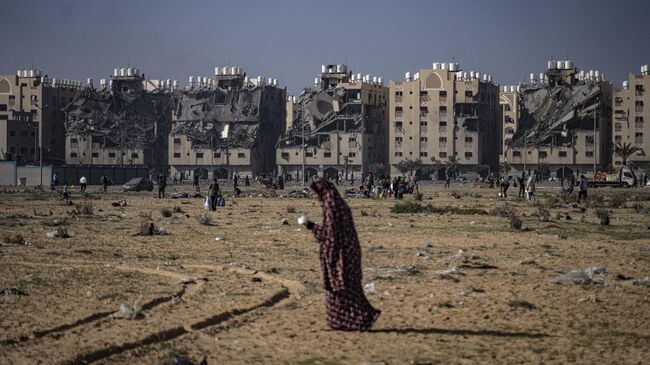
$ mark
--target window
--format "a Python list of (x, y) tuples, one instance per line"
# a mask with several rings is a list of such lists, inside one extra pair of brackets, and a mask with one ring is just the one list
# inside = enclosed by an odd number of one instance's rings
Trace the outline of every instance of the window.
[(3, 114), (1, 115), (0, 116), (0, 120), (8, 120), (8, 116)]
[(512, 151), (512, 156), (515, 157), (521, 157), (521, 151)]
[(109, 152), (108, 155), (109, 158), (115, 158), (116, 154), (113, 152)]
[(221, 158), (221, 152), (214, 152), (213, 155), (214, 158)]
[(565, 151), (559, 151), (558, 154), (559, 157), (567, 157), (567, 152)]
[(420, 151), (420, 157), (427, 157), (427, 154), (429, 154), (425, 151)]
[(588, 145), (592, 145), (594, 142), (594, 136), (592, 135), (589, 135), (585, 136), (585, 143)]
[(131, 155), (132, 160), (133, 159), (135, 159), (139, 158), (139, 154), (137, 152), (133, 152)]
[(447, 157), (447, 153), (445, 152), (439, 152), (439, 157), (441, 158), (445, 158)]
[(471, 152), (465, 152), (465, 158), (468, 159), (472, 158), (473, 157), (473, 153)]
[(398, 128), (402, 128), (403, 124), (402, 121), (396, 121), (395, 123), (395, 127)]
[(445, 127), (447, 126), (447, 122), (445, 121), (440, 121), (439, 124), (440, 127)]
[(93, 152), (91, 155), (92, 158), (97, 158), (99, 157), (99, 153), (97, 152)]
[(465, 96), (468, 97), (472, 97), (473, 95), (473, 91), (471, 90), (466, 90), (465, 92)]
[(238, 158), (246, 158), (246, 154), (242, 152), (238, 153)]
[(593, 157), (594, 155), (593, 151), (585, 151), (585, 156), (588, 157)]
[(21, 131), (21, 137), (27, 137), (28, 135), (27, 131)]
[(314, 155), (313, 151), (306, 151), (306, 157), (313, 157)]
[(196, 158), (198, 159), (202, 159), (204, 156), (203, 152), (196, 152)]
[(397, 151), (394, 153), (395, 157), (400, 157), (402, 156), (402, 152), (401, 151), (399, 152)]
[(643, 142), (643, 133), (641, 132), (636, 132), (635, 135), (635, 144), (642, 144)]
[(399, 97), (403, 96), (403, 91), (395, 91), (395, 96), (401, 96)]
[(444, 143), (448, 142), (447, 141), (447, 137), (439, 137), (439, 142)]
[(421, 106), (420, 108), (420, 112), (424, 114), (428, 113), (428, 107), (426, 106)]
[(287, 160), (289, 159), (289, 153), (287, 152), (282, 152), (281, 154), (281, 158)]
[(356, 137), (354, 137), (350, 136), (349, 138), (349, 142), (356, 142)]
[(425, 142), (428, 141), (428, 137), (425, 136), (421, 136), (420, 139), (421, 142)]
[(403, 109), (401, 106), (396, 106), (395, 108), (395, 112), (400, 113), (404, 110)]
[(326, 158), (330, 158), (331, 156), (331, 152), (327, 151), (325, 152), (324, 153), (324, 157)]
[(539, 158), (543, 158), (541, 159), (547, 158), (548, 154), (546, 151), (539, 151)]
[(180, 145), (181, 143), (181, 139), (179, 138), (174, 138), (173, 143), (176, 145)]
[(428, 125), (428, 122), (426, 121), (421, 121), (420, 124), (420, 126), (424, 127)]
[(447, 92), (445, 90), (441, 90), (439, 93), (439, 96), (442, 98), (447, 96)]
[(77, 153), (75, 152), (71, 152), (70, 155), (70, 157), (74, 158), (78, 157)]
[(355, 157), (356, 157), (356, 153), (354, 152), (349, 152), (348, 157), (352, 158)]
[(7, 111), (7, 105), (5, 104), (0, 104), (0, 111)]
[(466, 136), (465, 138), (465, 142), (468, 143), (469, 143), (473, 142), (473, 137), (471, 136)]
[(507, 112), (512, 110), (511, 109), (511, 108), (509, 104), (504, 104), (503, 107), (503, 111)]
[(420, 96), (427, 96), (428, 94), (428, 92), (426, 91), (420, 91)]
[(11, 130), (10, 132), (10, 136), (13, 137), (15, 137), (16, 133), (15, 134), (15, 130)]
[(616, 144), (621, 143), (622, 143), (622, 136), (620, 135), (615, 135), (615, 139), (614, 137), (615, 143), (618, 143)]
[(174, 152), (173, 155), (174, 158), (179, 158), (181, 157), (181, 153), (177, 152)]
[(395, 142), (399, 144), (402, 143), (402, 139), (404, 138), (401, 137), (395, 137)]

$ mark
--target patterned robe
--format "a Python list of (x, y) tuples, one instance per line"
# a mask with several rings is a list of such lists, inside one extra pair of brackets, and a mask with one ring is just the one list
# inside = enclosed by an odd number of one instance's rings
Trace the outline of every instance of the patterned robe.
[(365, 331), (369, 329), (380, 314), (380, 311), (373, 308), (365, 297), (362, 286), (361, 251), (350, 208), (342, 198), (333, 184), (325, 180), (318, 178), (311, 184), (311, 188), (317, 193), (322, 203), (324, 215), (324, 223), (320, 225), (309, 222), (307, 227), (311, 229), (320, 243), (320, 260), (326, 294), (327, 324), (333, 329)]

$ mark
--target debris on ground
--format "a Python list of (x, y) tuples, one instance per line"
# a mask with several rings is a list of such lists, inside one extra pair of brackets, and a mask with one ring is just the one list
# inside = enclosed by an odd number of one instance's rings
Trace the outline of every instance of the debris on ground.
[(163, 362), (163, 365), (208, 365), (206, 358), (202, 358), (201, 362), (194, 362), (187, 357), (183, 355), (172, 355), (169, 359)]
[(454, 306), (452, 302), (448, 300), (447, 300), (440, 302), (436, 305), (440, 308), (453, 308)]
[(552, 280), (554, 283), (567, 285), (574, 284), (585, 284), (598, 283), (599, 281), (594, 280), (594, 275), (607, 273), (607, 269), (604, 267), (592, 267), (585, 270), (573, 270), (564, 274), (558, 276)]
[(392, 279), (396, 276), (406, 275), (411, 276), (420, 274), (420, 268), (414, 265), (403, 265), (399, 266), (380, 266), (368, 267), (364, 269), (364, 272), (371, 274), (373, 279)]
[(445, 270), (436, 271), (435, 273), (439, 279), (448, 280), (450, 280), (454, 282), (458, 282), (459, 281), (458, 277), (460, 276), (464, 276), (466, 275), (463, 270), (456, 267), (453, 267), (453, 268)]
[(144, 298), (141, 294), (134, 302), (133, 306), (123, 303), (120, 305), (119, 310), (111, 315), (112, 318), (120, 318), (132, 320), (138, 317), (141, 313), (144, 302)]
[(207, 215), (205, 215), (199, 219), (199, 223), (202, 225), (211, 226), (213, 225), (212, 219)]
[(426, 251), (428, 251), (429, 248), (432, 247), (432, 242), (429, 240), (423, 240), (422, 244), (422, 248)]
[(281, 218), (280, 224), (283, 225), (289, 225), (289, 222), (287, 218), (283, 218), (282, 220)]
[(199, 281), (207, 281), (209, 280), (205, 277), (185, 277), (179, 281), (179, 284), (187, 285), (188, 284), (194, 284), (198, 282)]
[(369, 283), (364, 286), (364, 292), (366, 295), (375, 293), (376, 288), (374, 283)]
[(511, 307), (516, 308), (520, 308), (528, 310), (532, 310), (537, 308), (536, 307), (535, 305), (527, 301), (523, 300), (513, 300), (508, 303)]
[(161, 215), (164, 217), (168, 218), (172, 216), (173, 214), (173, 212), (168, 208), (162, 208), (160, 211)]
[(610, 223), (610, 219), (609, 212), (605, 209), (597, 209), (596, 214), (600, 221), (600, 224), (603, 225), (609, 225)]
[(21, 234), (14, 234), (16, 235), (9, 234), (5, 234), (3, 238), (2, 246), (20, 246), (25, 245), (27, 244), (24, 238)]
[(70, 236), (68, 233), (67, 229), (62, 227), (56, 227), (58, 228), (53, 231), (51, 231), (47, 233), (47, 237), (50, 238), (69, 238)]
[(127, 201), (124, 199), (120, 199), (122, 200), (115, 201), (111, 203), (111, 206), (116, 207), (123, 207), (127, 206)]
[(171, 199), (178, 199), (185, 198), (189, 198), (189, 194), (185, 193), (180, 193), (176, 192), (171, 194)]
[(167, 230), (163, 227), (158, 227), (152, 222), (144, 222), (140, 224), (139, 232), (134, 235), (139, 236), (144, 236), (161, 235), (165, 235), (169, 234)]
[(638, 285), (650, 286), (650, 277), (647, 276), (643, 278), (634, 279), (631, 284)]
[(0, 296), (25, 296), (29, 295), (25, 292), (16, 288), (8, 288), (0, 290)]
[(579, 302), (585, 302), (596, 303), (600, 301), (594, 292), (586, 297), (580, 299)]

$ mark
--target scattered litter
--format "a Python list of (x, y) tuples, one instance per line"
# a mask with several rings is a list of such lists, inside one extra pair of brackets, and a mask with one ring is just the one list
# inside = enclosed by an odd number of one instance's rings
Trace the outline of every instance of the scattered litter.
[(143, 222), (140, 226), (139, 232), (134, 235), (138, 236), (142, 236), (161, 235), (165, 235), (169, 234), (167, 230), (163, 227), (156, 227), (154, 223), (152, 222)]
[(522, 265), (537, 265), (537, 262), (532, 258), (524, 258), (526, 259), (522, 259), (519, 263)]
[(3, 238), (3, 242), (2, 246), (15, 246), (26, 245), (26, 242), (24, 238), (21, 234), (12, 235), (10, 234), (6, 234)]
[(520, 308), (530, 310), (536, 309), (535, 305), (527, 301), (523, 300), (514, 300), (509, 302), (509, 305), (514, 308)]
[(223, 240), (223, 237), (221, 236), (216, 236), (215, 239), (215, 241), (219, 241)]
[(122, 199), (111, 203), (112, 206), (115, 207), (123, 207), (127, 206), (127, 201), (124, 199)]
[(453, 268), (445, 270), (437, 271), (435, 272), (439, 279), (443, 279), (450, 280), (455, 282), (459, 282), (458, 276), (462, 276), (466, 275), (463, 271), (462, 269), (458, 269), (457, 267), (453, 267)]
[(128, 304), (122, 303), (120, 306), (118, 311), (112, 314), (112, 318), (122, 318), (132, 320), (136, 318), (141, 313), (143, 305), (144, 299), (141, 294), (134, 302), (133, 306), (129, 306)]
[(607, 273), (607, 268), (605, 267), (590, 267), (592, 268), (585, 269), (585, 271), (584, 272), (592, 278), (596, 274), (603, 274)]
[(181, 193), (175, 192), (176, 193), (172, 193), (171, 198), (172, 199), (189, 198), (189, 194), (185, 193)]
[(639, 285), (650, 286), (650, 277), (646, 277), (642, 278), (635, 279), (631, 282), (635, 285)]
[(212, 219), (207, 215), (205, 215), (199, 219), (199, 223), (202, 225), (211, 226), (213, 225)]
[(625, 275), (623, 274), (617, 274), (615, 278), (615, 280), (622, 281), (632, 280), (634, 278)]
[(281, 225), (289, 225), (289, 222), (287, 218), (283, 218), (280, 222)]
[(422, 248), (425, 250), (427, 250), (432, 246), (432, 242), (429, 240), (423, 240), (422, 244)]
[(262, 279), (258, 277), (252, 277), (251, 280), (251, 282), (262, 282)]
[(53, 231), (48, 232), (47, 235), (48, 238), (69, 238), (70, 236), (68, 233), (67, 229), (62, 227), (59, 227)]
[(436, 305), (440, 308), (453, 308), (454, 306), (452, 302), (448, 300), (447, 300), (440, 302)]
[(591, 276), (584, 271), (578, 270), (574, 270), (567, 273), (561, 275), (553, 279), (554, 283), (567, 285), (574, 284), (590, 284), (594, 282)]
[(375, 293), (376, 288), (374, 283), (369, 283), (364, 286), (364, 293), (367, 294), (371, 294)]
[(25, 292), (15, 288), (8, 288), (0, 291), (0, 296), (26, 296), (29, 295)]
[(600, 301), (596, 296), (596, 295), (597, 294), (593, 293), (584, 298), (582, 298), (578, 301), (581, 302), (585, 302), (596, 303)]
[(421, 272), (419, 267), (412, 265), (405, 265), (401, 266), (378, 266), (365, 268), (364, 271), (374, 274), (373, 279), (391, 279), (395, 277), (395, 275), (408, 275), (410, 276), (419, 274)]

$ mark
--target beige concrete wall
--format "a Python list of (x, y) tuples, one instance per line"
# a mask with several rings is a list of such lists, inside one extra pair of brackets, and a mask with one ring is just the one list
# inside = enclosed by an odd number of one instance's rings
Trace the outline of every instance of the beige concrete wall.
[[(633, 161), (639, 163), (650, 163), (650, 75), (636, 75), (630, 73), (628, 76), (629, 88), (616, 90), (613, 94), (612, 106), (614, 110), (612, 118), (613, 126), (611, 144), (624, 143), (629, 143), (642, 148), (644, 152), (635, 154), (628, 158), (629, 161)], [(613, 155), (612, 158), (615, 167), (620, 167), (623, 160), (612, 151)]]

